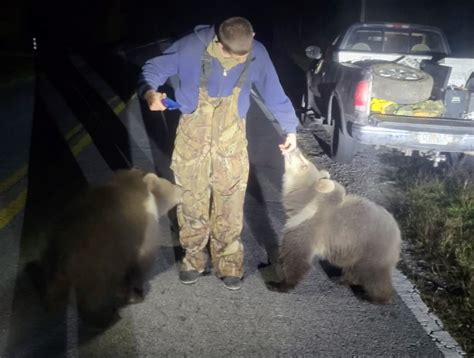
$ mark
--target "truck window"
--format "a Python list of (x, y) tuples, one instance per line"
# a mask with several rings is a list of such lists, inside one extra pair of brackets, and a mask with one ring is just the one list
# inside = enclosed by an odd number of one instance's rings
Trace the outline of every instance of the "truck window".
[(436, 33), (429, 31), (423, 32), (412, 32), (411, 37), (410, 52), (429, 52), (444, 53), (448, 52), (444, 48), (442, 38)]
[(346, 45), (344, 49), (348, 50), (361, 51), (381, 52), (382, 48), (382, 31), (372, 30), (360, 29), (353, 32)]
[(409, 33), (405, 33), (386, 31), (384, 37), (383, 52), (387, 52), (389, 53), (393, 52), (398, 53), (408, 53), (410, 50), (410, 38)]
[(409, 29), (373, 29), (361, 28), (353, 31), (348, 40), (341, 44), (341, 50), (372, 52), (395, 53), (427, 53), (425, 52), (447, 53), (447, 49), (444, 48), (444, 43), (442, 38), (438, 33), (428, 30), (420, 30), (412, 31)]

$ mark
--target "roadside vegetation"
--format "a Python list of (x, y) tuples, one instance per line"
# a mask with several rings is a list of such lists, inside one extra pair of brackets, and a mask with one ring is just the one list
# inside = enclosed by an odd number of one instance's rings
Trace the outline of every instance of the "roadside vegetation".
[(443, 322), (448, 331), (470, 356), (474, 356), (474, 157), (467, 157), (463, 164), (450, 168), (444, 165), (434, 169), (429, 163), (413, 160), (407, 163), (409, 167), (401, 167), (397, 170), (396, 177), (400, 192), (399, 197), (400, 202), (396, 211), (396, 215), (402, 229), (405, 242), (400, 268), (419, 289), (423, 300)]

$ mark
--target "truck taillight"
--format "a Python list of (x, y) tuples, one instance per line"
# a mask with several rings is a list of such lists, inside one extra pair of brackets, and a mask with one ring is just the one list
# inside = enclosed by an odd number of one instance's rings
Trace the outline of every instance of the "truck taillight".
[(357, 83), (354, 95), (354, 106), (356, 111), (363, 112), (368, 112), (368, 108), (370, 100), (370, 81), (366, 80), (364, 80)]

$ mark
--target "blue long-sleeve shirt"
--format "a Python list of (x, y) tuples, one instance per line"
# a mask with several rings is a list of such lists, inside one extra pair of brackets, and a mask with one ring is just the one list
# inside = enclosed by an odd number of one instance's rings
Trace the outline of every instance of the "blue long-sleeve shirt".
[[(142, 97), (147, 90), (151, 89), (155, 90), (162, 85), (172, 76), (177, 76), (178, 80), (174, 88), (176, 100), (181, 106), (180, 110), (184, 113), (193, 113), (198, 106), (199, 83), (201, 72), (201, 55), (215, 35), (214, 26), (198, 26), (192, 33), (176, 41), (160, 56), (150, 59), (144, 64), (138, 83), (138, 93)], [(252, 57), (247, 78), (241, 88), (241, 92), (238, 101), (238, 108), (239, 114), (243, 119), (248, 111), (250, 104), (250, 91), (253, 84), (267, 107), (279, 122), (283, 130), (287, 133), (295, 133), (298, 121), (293, 107), (288, 97), (284, 92), (273, 64), (265, 47), (259, 42), (254, 40), (252, 46)], [(223, 97), (231, 95), (234, 88), (243, 69), (244, 64), (240, 64), (233, 67), (224, 74), (224, 70), (218, 59), (212, 58), (212, 70), (208, 80), (207, 87), (208, 94), (212, 97)]]

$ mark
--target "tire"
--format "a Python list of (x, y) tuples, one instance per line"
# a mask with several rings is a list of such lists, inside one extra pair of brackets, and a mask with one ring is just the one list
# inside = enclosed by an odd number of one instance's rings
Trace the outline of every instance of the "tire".
[(412, 104), (421, 102), (430, 98), (433, 86), (433, 79), (431, 75), (422, 71), (412, 68), (408, 66), (396, 63), (380, 63), (371, 66), (373, 76), (372, 87), (372, 96), (401, 104)]
[(331, 107), (331, 121), (332, 125), (331, 146), (331, 156), (334, 161), (342, 163), (350, 163), (354, 157), (357, 151), (357, 142), (348, 134), (346, 128), (343, 129), (343, 120), (340, 113), (340, 108), (336, 100), (334, 98)]

